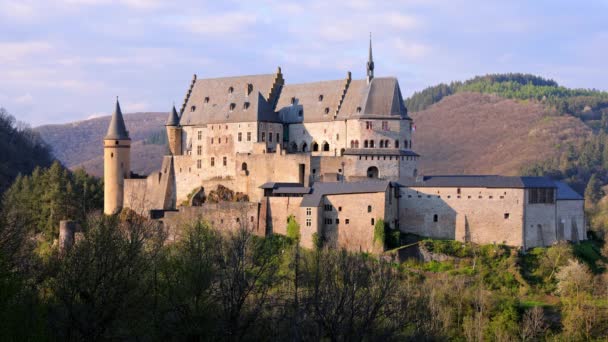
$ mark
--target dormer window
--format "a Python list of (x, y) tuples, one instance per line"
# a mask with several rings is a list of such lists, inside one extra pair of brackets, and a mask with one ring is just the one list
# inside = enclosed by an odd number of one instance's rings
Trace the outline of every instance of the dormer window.
[(190, 109), (192, 113), (193, 112), (196, 110), (196, 106), (193, 105), (193, 107), (192, 105)]
[(234, 89), (231, 85), (228, 89), (228, 93), (231, 94), (233, 93)]
[(360, 113), (361, 111), (361, 107), (357, 107), (356, 110), (357, 113)]
[(244, 102), (243, 107), (244, 110), (247, 110), (249, 108), (250, 104), (249, 102)]
[(303, 110), (300, 109), (298, 112), (298, 116), (301, 117), (303, 116)]
[(209, 97), (205, 97), (204, 100), (205, 105), (207, 103), (209, 103)]
[(329, 112), (329, 107), (326, 107), (324, 111), (325, 114), (328, 114)]
[(320, 94), (318, 98), (319, 103), (320, 102), (323, 101), (324, 96), (322, 95), (324, 94)]
[(294, 105), (296, 101), (296, 99), (297, 98), (293, 97), (291, 99), (291, 104)]
[(234, 110), (236, 105), (234, 104), (236, 103), (231, 103), (229, 107), (229, 110), (232, 111)]

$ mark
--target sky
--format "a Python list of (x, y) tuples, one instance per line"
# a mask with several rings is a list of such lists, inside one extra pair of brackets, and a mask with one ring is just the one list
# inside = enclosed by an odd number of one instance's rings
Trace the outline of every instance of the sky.
[(553, 79), (566, 87), (608, 89), (608, 0), (504, 0), (409, 0), (397, 1), (361, 0), (342, 1), (320, 0), (216, 1), (106, 0), (0, 0), (0, 105), (21, 121), (34, 126), (83, 120), (112, 113), (116, 96), (120, 97), (123, 112), (169, 111), (174, 102), (179, 109), (194, 73), (200, 78), (274, 73), (280, 65), (287, 83), (307, 82), (344, 78), (349, 70), (355, 78), (364, 78), (369, 35), (372, 31), (376, 76), (396, 76), (404, 96), (442, 82), (467, 79), (477, 75), (505, 72), (526, 72)]

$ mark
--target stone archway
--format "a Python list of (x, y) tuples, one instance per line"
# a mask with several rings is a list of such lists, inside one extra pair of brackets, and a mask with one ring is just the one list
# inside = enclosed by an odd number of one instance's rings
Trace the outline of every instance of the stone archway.
[(372, 166), (367, 169), (367, 177), (370, 178), (377, 179), (379, 176), (379, 171), (377, 167), (376, 166)]
[(313, 142), (312, 145), (312, 151), (315, 152), (319, 151), (319, 144), (317, 142)]

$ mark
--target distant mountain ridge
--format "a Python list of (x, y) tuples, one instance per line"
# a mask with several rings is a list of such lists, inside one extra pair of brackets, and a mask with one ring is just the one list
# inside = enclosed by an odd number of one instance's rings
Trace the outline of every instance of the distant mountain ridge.
[[(96, 118), (64, 124), (46, 125), (34, 128), (51, 148), (55, 157), (68, 167), (74, 169), (82, 166), (91, 174), (98, 176), (103, 176), (103, 138), (106, 133), (111, 116), (105, 116)], [(145, 113), (133, 113), (124, 115), (125, 122), (131, 138), (133, 147), (132, 152), (132, 171), (139, 173), (149, 173), (160, 167), (161, 160), (165, 150), (163, 146), (152, 144), (144, 144), (145, 140), (164, 130), (164, 126), (168, 113), (158, 112), (147, 112)]]

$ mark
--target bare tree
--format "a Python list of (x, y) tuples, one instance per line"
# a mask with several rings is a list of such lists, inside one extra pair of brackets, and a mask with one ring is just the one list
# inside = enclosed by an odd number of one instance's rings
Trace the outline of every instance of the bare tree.
[(520, 327), (520, 337), (522, 341), (530, 341), (535, 340), (539, 338), (547, 331), (548, 327), (545, 321), (543, 308), (537, 306), (527, 310), (525, 313), (524, 313)]

